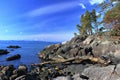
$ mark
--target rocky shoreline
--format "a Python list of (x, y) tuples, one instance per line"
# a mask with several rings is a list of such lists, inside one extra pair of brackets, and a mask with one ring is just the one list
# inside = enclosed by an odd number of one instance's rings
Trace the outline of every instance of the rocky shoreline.
[(42, 63), (38, 64), (32, 64), (31, 63), (29, 71), (28, 69), (25, 65), (21, 65), (16, 68), (12, 65), (6, 66), (0, 66), (0, 80), (115, 80), (120, 79), (120, 45), (118, 41), (108, 40), (105, 39), (100, 37), (92, 36), (84, 37), (76, 36), (69, 41), (58, 44), (55, 44), (48, 46), (41, 51), (40, 52), (38, 55), (39, 57), (42, 61)]

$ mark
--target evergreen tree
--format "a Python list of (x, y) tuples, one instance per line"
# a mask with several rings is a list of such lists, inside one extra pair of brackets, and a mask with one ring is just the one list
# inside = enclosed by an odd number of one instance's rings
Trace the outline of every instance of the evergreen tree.
[(98, 32), (98, 24), (97, 20), (98, 16), (97, 17), (96, 12), (94, 8), (91, 13), (91, 19), (94, 26), (94, 28), (96, 32), (97, 34)]
[(103, 22), (105, 26), (106, 27), (110, 29), (108, 30), (110, 30), (112, 35), (120, 35), (120, 2), (117, 2), (116, 5), (106, 12), (104, 16)]
[(86, 10), (85, 16), (85, 20), (84, 24), (85, 24), (87, 30), (87, 34), (90, 35), (92, 34), (92, 30), (91, 19), (91, 14), (87, 11)]
[(77, 25), (77, 27), (79, 31), (80, 35), (86, 35), (84, 36), (88, 35), (91, 35), (92, 33), (92, 27), (91, 23), (92, 19), (91, 21), (91, 15), (89, 11), (86, 11), (85, 14), (81, 15), (80, 21), (81, 23), (81, 25)]

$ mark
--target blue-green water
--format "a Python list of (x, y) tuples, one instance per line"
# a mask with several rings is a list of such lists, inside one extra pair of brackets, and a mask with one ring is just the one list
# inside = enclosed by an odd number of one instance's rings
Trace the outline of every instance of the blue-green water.
[[(47, 46), (52, 44), (56, 44), (55, 43), (49, 42), (35, 41), (0, 41), (0, 49), (6, 49), (11, 52), (5, 55), (0, 55), (0, 65), (9, 65), (13, 64), (13, 65), (17, 66), (21, 64), (24, 64), (29, 65), (33, 63), (39, 63), (40, 61), (39, 57), (38, 59), (38, 54), (40, 51), (41, 50)], [(10, 56), (15, 55), (16, 54), (20, 54), (21, 55), (21, 59), (16, 60), (12, 61), (5, 61), (5, 57), (6, 58)], [(12, 49), (5, 48), (10, 45), (17, 45), (21, 46), (21, 48), (10, 50)]]

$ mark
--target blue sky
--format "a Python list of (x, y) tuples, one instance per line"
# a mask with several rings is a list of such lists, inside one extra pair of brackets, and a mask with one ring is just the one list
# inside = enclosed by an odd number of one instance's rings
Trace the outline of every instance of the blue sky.
[(95, 8), (95, 5), (105, 0), (0, 0), (0, 40), (31, 40), (50, 41), (65, 41), (70, 39), (74, 36), (73, 34), (74, 32), (78, 32), (76, 28), (76, 24), (79, 24), (81, 14), (82, 14), (86, 11), (84, 10), (89, 10), (89, 11), (93, 8)]

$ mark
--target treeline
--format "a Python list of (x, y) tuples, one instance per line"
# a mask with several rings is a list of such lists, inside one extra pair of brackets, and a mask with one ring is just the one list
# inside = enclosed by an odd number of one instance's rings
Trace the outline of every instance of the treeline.
[[(104, 33), (108, 33), (108, 35), (113, 36), (120, 36), (120, 0), (112, 0), (108, 1), (105, 1), (97, 6), (100, 10), (101, 11), (97, 12), (96, 11), (94, 8), (92, 11), (88, 11), (88, 10), (83, 14), (81, 16), (80, 20), (80, 24), (77, 25), (77, 29), (78, 29), (81, 36), (94, 35), (92, 34), (102, 35)], [(101, 15), (104, 15), (102, 21), (100, 21)]]

